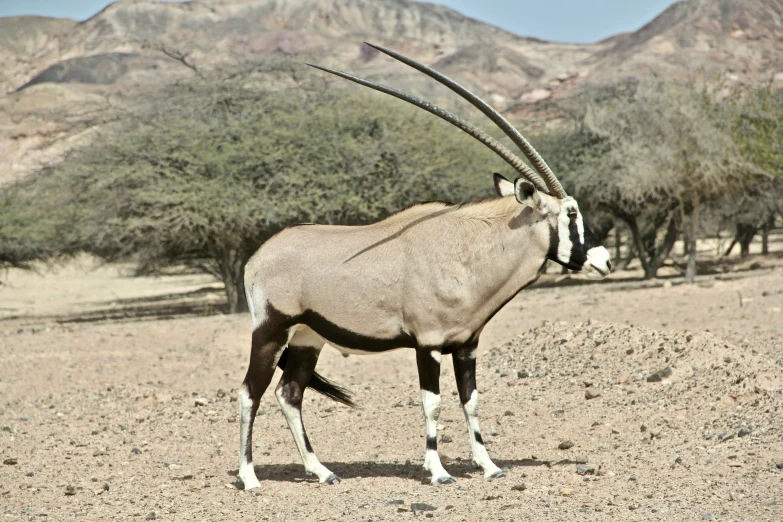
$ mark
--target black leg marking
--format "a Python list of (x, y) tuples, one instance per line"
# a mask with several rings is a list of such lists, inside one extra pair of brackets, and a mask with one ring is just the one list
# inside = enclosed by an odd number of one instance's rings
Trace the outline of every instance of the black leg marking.
[(316, 474), (321, 482), (333, 484), (339, 482), (339, 478), (321, 465), (314, 453), (306, 433), (301, 414), (303, 394), (314, 372), (317, 362), (320, 348), (290, 345), (287, 349), (288, 359), (283, 375), (276, 391), (276, 395), (302, 459), (306, 472)]
[(425, 422), (426, 436), (426, 444), (424, 468), (432, 473), (431, 484), (446, 484), (453, 483), (454, 479), (450, 477), (441, 464), (437, 451), (437, 423), (440, 413), (441, 398), (439, 392), (440, 361), (442, 356), (440, 349), (417, 348), (416, 353), (417, 363)]
[(478, 392), (476, 388), (476, 356), (477, 342), (456, 350), (453, 355), (453, 362), (458, 391), (466, 419), (474, 463), (484, 469), (484, 478), (499, 478), (505, 474), (492, 462), (487, 453), (480, 430), (478, 419)]

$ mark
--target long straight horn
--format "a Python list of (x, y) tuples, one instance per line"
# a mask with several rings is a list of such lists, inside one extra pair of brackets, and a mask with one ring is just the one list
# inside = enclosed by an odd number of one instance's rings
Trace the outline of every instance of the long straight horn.
[(380, 84), (343, 72), (312, 64), (307, 64), (312, 67), (341, 77), (370, 88), (390, 95), (427, 111), (441, 118), (454, 125), (485, 145), (503, 159), (524, 177), (536, 186), (538, 190), (549, 191), (543, 178), (535, 172), (517, 156), (482, 130), (444, 109), (438, 106), (409, 94), (384, 85)]
[(447, 77), (441, 73), (394, 51), (366, 42), (364, 43), (369, 46), (396, 59), (401, 62), (427, 75), (448, 87), (468, 101), (493, 121), (519, 148), (545, 180), (551, 194), (561, 199), (568, 196), (562, 186), (544, 160), (532, 146), (513, 125), (496, 110), (480, 98), (463, 86)]

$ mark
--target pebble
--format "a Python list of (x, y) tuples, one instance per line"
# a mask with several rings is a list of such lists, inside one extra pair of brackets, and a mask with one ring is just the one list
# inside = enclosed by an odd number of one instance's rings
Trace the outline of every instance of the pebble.
[(558, 449), (562, 450), (566, 450), (571, 448), (575, 445), (572, 441), (568, 440), (569, 441), (565, 441), (561, 442), (558, 446)]
[(530, 376), (529, 372), (528, 372), (525, 370), (521, 370), (517, 372), (517, 377), (520, 378), (529, 378)]
[(704, 520), (713, 520), (715, 519), (714, 515), (710, 512), (705, 512), (707, 513), (703, 513), (701, 519)]
[(595, 473), (595, 467), (590, 465), (578, 465), (576, 469), (577, 474), (580, 475), (594, 475)]
[(36, 474), (32, 471), (28, 472), (26, 474), (27, 477), (32, 477)]
[(446, 435), (445, 434), (441, 436), (440, 441), (442, 443), (449, 443), (453, 442), (452, 436)]
[(630, 481), (636, 482), (637, 481), (637, 477), (635, 475), (631, 475), (629, 478), (629, 482)]
[(226, 395), (226, 393), (224, 389), (218, 389), (216, 393), (216, 396), (219, 398), (224, 398)]
[(103, 491), (107, 492), (109, 491), (110, 487), (108, 483), (104, 483), (102, 487), (103, 489)]
[(647, 382), (660, 382), (669, 377), (673, 374), (673, 372), (670, 366), (669, 366), (657, 371), (649, 374), (646, 379)]
[(434, 511), (437, 509), (436, 507), (425, 503), (411, 503), (410, 509), (416, 516), (419, 512)]
[(179, 462), (166, 462), (165, 461), (164, 466), (170, 469), (177, 469), (182, 468), (183, 464)]
[(65, 489), (65, 495), (68, 496), (72, 496), (76, 494), (76, 489), (74, 486), (70, 485), (67, 485)]
[(200, 397), (195, 400), (195, 405), (198, 406), (207, 406), (209, 403), (208, 399), (204, 397)]
[(398, 499), (388, 500), (387, 503), (389, 505), (402, 505), (404, 504), (404, 500)]
[(16, 465), (18, 462), (19, 461), (15, 458), (6, 458), (8, 459), (4, 459), (3, 464), (8, 465)]
[(598, 397), (601, 395), (601, 391), (595, 387), (591, 387), (586, 389), (585, 394), (585, 399), (590, 400)]
[(142, 454), (142, 450), (136, 447), (135, 447), (131, 449), (131, 453), (136, 454)]
[(780, 470), (783, 470), (783, 462), (780, 462), (776, 464), (776, 468)]
[(574, 490), (571, 488), (561, 488), (560, 491), (560, 495), (565, 496), (569, 496), (573, 495)]
[(488, 429), (486, 433), (486, 434), (490, 436), (496, 436), (501, 434), (499, 433), (501, 433), (499, 429), (495, 427)]
[(751, 434), (751, 432), (750, 430), (746, 428), (741, 428), (743, 429), (740, 429), (737, 435), (739, 437), (744, 437)]
[(514, 413), (512, 411), (508, 410), (507, 409), (504, 413), (504, 416), (514, 416)]
[(512, 490), (515, 491), (523, 491), (527, 489), (527, 487), (525, 483), (521, 483), (511, 487)]
[(145, 516), (145, 520), (154, 520), (158, 517), (157, 516), (155, 511), (151, 511)]
[(107, 456), (109, 453), (107, 451), (103, 450), (95, 450), (93, 453), (94, 458), (95, 457), (100, 456)]

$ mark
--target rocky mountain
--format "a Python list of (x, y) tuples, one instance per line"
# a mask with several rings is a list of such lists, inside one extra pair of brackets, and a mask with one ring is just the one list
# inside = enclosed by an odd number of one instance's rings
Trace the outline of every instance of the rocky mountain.
[(604, 82), (630, 75), (726, 75), (731, 82), (783, 82), (783, 2), (779, 0), (685, 0), (675, 4), (638, 31), (587, 45), (554, 43), (518, 36), (469, 18), (443, 6), (408, 0), (194, 0), (183, 3), (164, 3), (145, 0), (120, 0), (84, 22), (37, 17), (0, 18), (0, 183), (21, 176), (43, 161), (57, 157), (62, 151), (86, 138), (108, 106), (142, 91), (205, 70), (213, 70), (272, 56), (297, 56), (387, 81), (437, 101), (444, 91), (429, 80), (361, 44), (366, 40), (389, 47), (433, 65), (479, 92), (502, 109), (523, 107), (549, 98), (567, 96), (591, 82)]

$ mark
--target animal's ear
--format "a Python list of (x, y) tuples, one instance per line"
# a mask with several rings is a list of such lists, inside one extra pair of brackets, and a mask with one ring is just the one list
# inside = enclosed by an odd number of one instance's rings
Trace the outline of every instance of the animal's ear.
[(528, 206), (532, 206), (542, 212), (546, 212), (546, 204), (540, 193), (532, 183), (522, 178), (517, 178), (514, 183), (514, 193), (518, 202), (521, 204)]
[(515, 194), (515, 188), (514, 184), (498, 173), (494, 173), (494, 186), (497, 194), (502, 197), (513, 195)]

